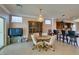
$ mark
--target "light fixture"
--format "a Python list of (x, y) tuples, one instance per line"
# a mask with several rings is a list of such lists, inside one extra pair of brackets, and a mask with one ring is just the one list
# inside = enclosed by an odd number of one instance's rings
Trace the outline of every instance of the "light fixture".
[(64, 21), (68, 19), (67, 18), (63, 13), (61, 21), (62, 19), (63, 23)]
[(79, 22), (79, 19), (75, 19), (74, 22)]
[(22, 7), (20, 8), (24, 7), (20, 4), (16, 4), (17, 7)]
[(43, 22), (44, 20), (44, 16), (42, 14), (42, 9), (40, 9), (40, 14), (38, 18), (38, 21)]

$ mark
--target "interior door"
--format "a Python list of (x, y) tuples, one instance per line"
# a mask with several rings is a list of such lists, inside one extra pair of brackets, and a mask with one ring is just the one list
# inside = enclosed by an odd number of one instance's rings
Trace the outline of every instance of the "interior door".
[(4, 19), (2, 18), (0, 18), (0, 47), (1, 49), (4, 45)]

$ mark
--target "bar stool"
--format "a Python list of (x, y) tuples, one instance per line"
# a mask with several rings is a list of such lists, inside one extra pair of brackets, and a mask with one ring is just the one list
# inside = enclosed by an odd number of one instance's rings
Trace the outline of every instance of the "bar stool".
[(74, 46), (78, 46), (77, 39), (75, 33), (75, 31), (68, 31), (68, 35), (70, 38), (69, 44), (75, 43), (74, 44)]
[(59, 31), (57, 30), (53, 30), (53, 34), (57, 36), (56, 40), (57, 39), (58, 40), (59, 39), (58, 35)]
[(68, 44), (68, 40), (67, 35), (65, 30), (60, 31), (62, 32), (62, 37), (64, 43), (65, 39)]

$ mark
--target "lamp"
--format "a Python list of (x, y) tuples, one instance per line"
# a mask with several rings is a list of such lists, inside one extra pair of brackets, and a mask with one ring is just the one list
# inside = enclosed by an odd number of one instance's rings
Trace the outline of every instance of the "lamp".
[(40, 9), (40, 14), (38, 18), (38, 21), (43, 22), (44, 18), (42, 14), (42, 9)]
[(65, 20), (67, 20), (65, 15), (63, 13), (62, 17), (61, 22), (63, 26), (64, 29), (65, 26)]

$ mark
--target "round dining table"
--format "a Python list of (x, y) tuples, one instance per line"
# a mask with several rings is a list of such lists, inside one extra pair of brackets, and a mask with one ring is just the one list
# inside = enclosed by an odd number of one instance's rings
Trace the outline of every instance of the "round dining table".
[(49, 41), (51, 37), (52, 36), (39, 36), (35, 39), (38, 41)]

